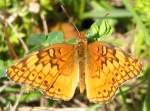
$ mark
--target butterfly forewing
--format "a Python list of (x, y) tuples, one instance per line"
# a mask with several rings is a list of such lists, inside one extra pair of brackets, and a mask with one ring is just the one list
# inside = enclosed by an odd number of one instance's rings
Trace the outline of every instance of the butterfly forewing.
[(78, 65), (76, 61), (77, 57), (77, 52), (75, 49), (74, 45), (56, 44), (49, 47), (36, 52), (26, 57), (18, 62), (7, 69), (7, 73), (9, 77), (9, 78), (18, 83), (27, 84), (39, 89), (50, 98), (57, 99), (67, 100), (71, 99), (74, 94), (78, 82), (79, 76), (78, 69)]
[(132, 57), (126, 54), (122, 51), (120, 49), (114, 48), (105, 44), (101, 42), (95, 42), (88, 45), (87, 54), (87, 61), (86, 65), (85, 78), (87, 94), (88, 99), (93, 102), (102, 102), (110, 100), (115, 94), (116, 91), (119, 86), (127, 80), (131, 79), (137, 76), (139, 73), (141, 69), (141, 65), (138, 60), (131, 58)]

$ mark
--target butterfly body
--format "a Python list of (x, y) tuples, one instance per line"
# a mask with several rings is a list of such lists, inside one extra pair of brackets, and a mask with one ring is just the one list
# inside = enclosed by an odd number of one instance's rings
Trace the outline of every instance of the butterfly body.
[(82, 33), (81, 33), (78, 44), (77, 43), (77, 47), (79, 62), (79, 76), (80, 74), (79, 81), (79, 85), (80, 93), (83, 93), (85, 89), (85, 63), (86, 59), (87, 45), (87, 39), (86, 39), (84, 34)]
[(110, 100), (114, 96), (117, 89), (124, 82), (137, 76), (140, 71), (142, 66), (139, 61), (126, 54), (122, 50), (109, 46), (102, 42), (98, 42), (88, 43), (84, 35), (81, 35), (78, 41), (78, 44), (73, 45), (67, 44), (54, 44), (46, 48), (29, 55), (7, 69), (7, 73), (10, 79), (18, 83), (27, 84), (41, 90), (44, 94), (53, 99), (59, 99), (67, 101), (71, 99), (73, 96), (77, 86), (79, 85), (80, 91), (82, 94), (86, 88), (87, 97), (90, 101), (95, 102), (104, 102)]

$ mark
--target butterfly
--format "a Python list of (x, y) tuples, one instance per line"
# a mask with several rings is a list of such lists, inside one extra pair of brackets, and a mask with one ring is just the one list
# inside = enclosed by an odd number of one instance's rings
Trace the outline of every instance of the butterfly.
[(87, 99), (92, 102), (99, 102), (97, 103), (109, 101), (115, 94), (117, 90), (124, 82), (137, 76), (141, 70), (142, 66), (139, 60), (131, 57), (130, 55), (125, 53), (121, 49), (113, 47), (103, 42), (97, 41), (89, 43), (84, 34), (81, 34), (77, 44), (68, 44), (62, 43), (50, 45), (49, 47), (42, 49), (31, 54), (22, 59), (18, 62), (11, 66), (7, 70), (7, 74), (10, 79), (18, 83), (27, 84), (42, 91), (45, 95), (52, 99), (56, 100), (60, 100), (69, 101), (74, 95), (77, 86), (79, 86), (80, 91), (82, 94), (86, 88)]

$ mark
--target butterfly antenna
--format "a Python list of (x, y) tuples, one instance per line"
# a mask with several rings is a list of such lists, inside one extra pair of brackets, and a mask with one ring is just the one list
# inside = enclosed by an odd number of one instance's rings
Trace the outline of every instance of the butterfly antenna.
[(81, 35), (78, 29), (74, 23), (72, 22), (73, 20), (72, 16), (71, 18), (70, 16), (62, 4), (61, 3), (61, 8), (66, 17), (69, 19), (69, 23), (74, 27), (78, 34), (78, 35), (79, 40)]

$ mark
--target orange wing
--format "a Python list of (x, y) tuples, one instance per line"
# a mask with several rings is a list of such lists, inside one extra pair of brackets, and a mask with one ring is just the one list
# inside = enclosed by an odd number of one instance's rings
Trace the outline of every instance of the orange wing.
[(138, 60), (132, 58), (119, 49), (108, 46), (103, 43), (99, 42), (95, 42), (88, 45), (87, 58), (85, 78), (86, 87), (87, 91), (87, 96), (90, 101), (95, 102), (104, 102), (109, 100), (114, 96), (117, 89), (121, 84), (128, 80), (133, 78), (137, 76), (141, 69), (141, 65)]
[(40, 51), (34, 53), (28, 56), (17, 63), (8, 68), (7, 73), (11, 80), (12, 80), (18, 83), (27, 84), (39, 89), (45, 94), (49, 97), (53, 99), (58, 99), (67, 100), (71, 99), (74, 94), (78, 81), (79, 77), (78, 68), (78, 64), (76, 63), (75, 62), (77, 58), (77, 51), (76, 53), (75, 48), (73, 45), (57, 44), (58, 45), (53, 45), (47, 48)]

